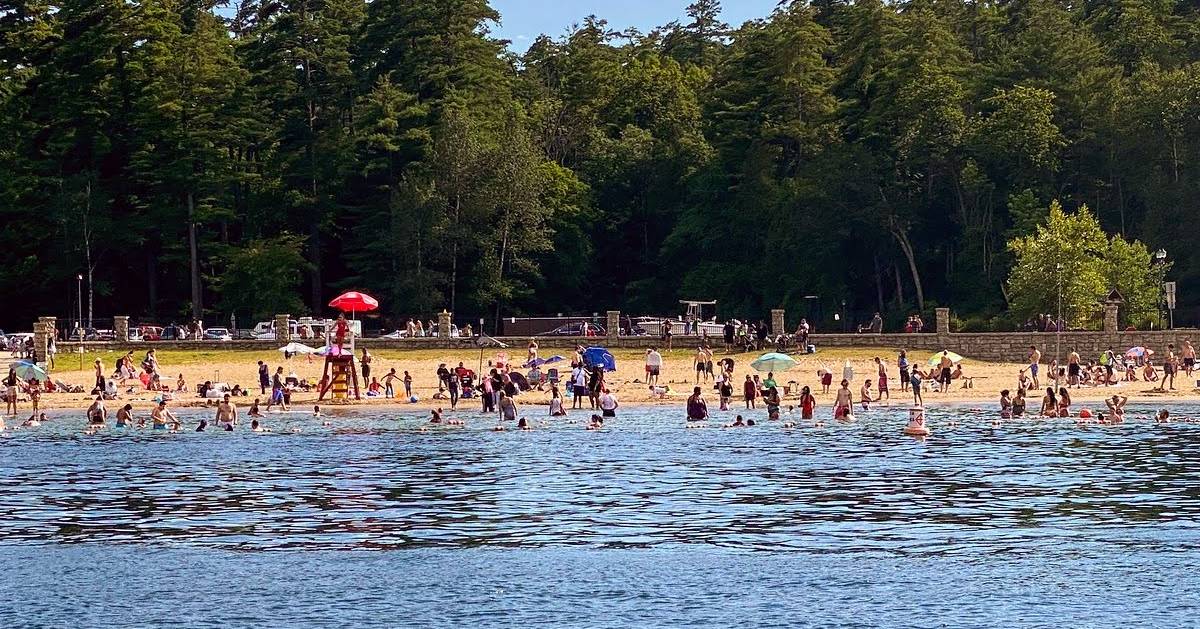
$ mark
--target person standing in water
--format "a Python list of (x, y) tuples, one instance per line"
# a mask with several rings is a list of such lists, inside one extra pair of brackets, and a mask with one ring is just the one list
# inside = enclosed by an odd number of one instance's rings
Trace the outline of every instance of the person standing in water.
[(1127, 396), (1114, 395), (1105, 402), (1111, 414), (1111, 423), (1122, 423), (1124, 418), (1124, 410), (1128, 400)]
[(97, 395), (95, 399), (87, 410), (86, 414), (88, 419), (89, 425), (96, 426), (103, 426), (106, 422), (108, 414), (103, 402), (103, 395)]
[(702, 397), (701, 387), (697, 386), (693, 389), (693, 393), (687, 400), (687, 418), (689, 423), (702, 422), (708, 420), (708, 412), (706, 403)]
[(837, 391), (834, 412), (834, 420), (847, 420), (851, 417), (852, 394), (849, 388), (849, 380), (842, 379), (839, 391)]
[(233, 431), (237, 421), (238, 415), (236, 407), (231, 401), (230, 395), (226, 393), (217, 407), (215, 418), (215, 422), (218, 427), (226, 431)]
[(166, 430), (170, 425), (172, 430), (178, 430), (180, 426), (178, 419), (167, 409), (166, 400), (160, 400), (158, 404), (151, 412), (152, 426), (153, 430)]
[(516, 404), (512, 397), (501, 391), (499, 395), (499, 403), (498, 405), (502, 421), (513, 421), (517, 419), (518, 409)]
[(890, 400), (890, 395), (888, 389), (888, 380), (886, 366), (879, 357), (875, 357), (874, 362), (876, 363), (878, 371), (878, 384), (877, 389), (878, 401)]

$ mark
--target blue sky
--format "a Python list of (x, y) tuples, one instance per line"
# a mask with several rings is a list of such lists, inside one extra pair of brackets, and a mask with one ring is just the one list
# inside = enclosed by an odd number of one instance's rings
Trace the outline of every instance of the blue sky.
[[(502, 23), (493, 33), (500, 38), (512, 40), (512, 49), (522, 53), (538, 35), (544, 33), (556, 38), (591, 13), (607, 21), (615, 31), (635, 26), (643, 32), (677, 19), (686, 23), (686, 8), (693, 0), (491, 0), (491, 5), (502, 14)], [(722, 4), (724, 9), (723, 20), (736, 27), (747, 20), (769, 15), (779, 0), (724, 0)]]

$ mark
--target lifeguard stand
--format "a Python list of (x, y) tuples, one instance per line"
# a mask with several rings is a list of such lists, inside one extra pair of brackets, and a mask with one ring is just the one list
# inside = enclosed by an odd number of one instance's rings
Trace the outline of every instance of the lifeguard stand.
[(348, 403), (352, 384), (354, 400), (361, 400), (358, 371), (355, 359), (355, 336), (352, 328), (348, 326), (342, 339), (338, 338), (337, 325), (326, 326), (325, 340), (328, 350), (325, 357), (325, 363), (322, 380), (327, 381), (326, 385), (320, 392), (318, 401), (323, 401), (327, 393), (331, 393), (332, 402)]

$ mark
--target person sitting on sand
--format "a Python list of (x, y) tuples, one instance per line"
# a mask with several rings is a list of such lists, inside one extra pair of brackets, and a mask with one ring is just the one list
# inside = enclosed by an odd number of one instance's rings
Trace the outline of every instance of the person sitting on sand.
[(1127, 396), (1114, 395), (1105, 402), (1111, 414), (1109, 423), (1122, 423), (1124, 418), (1125, 410), (1124, 410), (1128, 400)]
[(383, 387), (377, 377), (373, 377), (369, 385), (368, 384), (367, 396), (372, 398), (377, 397), (381, 397), (383, 394)]
[(1145, 382), (1155, 382), (1159, 380), (1159, 376), (1151, 360), (1147, 359), (1142, 371), (1142, 377)]
[(1045, 396), (1043, 398), (1040, 414), (1043, 417), (1057, 417), (1058, 410), (1057, 405), (1057, 400), (1053, 387), (1047, 387)]
[(702, 396), (702, 392), (701, 387), (697, 386), (693, 389), (693, 393), (687, 400), (687, 419), (689, 423), (700, 422), (706, 421), (708, 417), (707, 405)]

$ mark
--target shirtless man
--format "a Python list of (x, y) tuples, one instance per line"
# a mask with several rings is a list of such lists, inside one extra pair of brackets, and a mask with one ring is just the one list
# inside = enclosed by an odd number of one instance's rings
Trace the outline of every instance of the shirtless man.
[(223, 397), (222, 401), (217, 406), (215, 421), (218, 427), (226, 431), (233, 431), (234, 427), (237, 423), (238, 414), (236, 406), (230, 401), (230, 396), (227, 392)]
[(860, 403), (864, 411), (869, 409), (870, 403), (879, 400), (872, 399), (871, 385), (873, 381), (869, 380), (866, 380), (860, 390)]
[(1036, 389), (1040, 388), (1040, 383), (1038, 375), (1039, 371), (1039, 365), (1042, 354), (1035, 346), (1031, 346), (1031, 350), (1028, 357), (1029, 363), (1029, 370), (1032, 380), (1032, 387), (1030, 388)]
[(941, 376), (941, 392), (945, 393), (950, 389), (950, 385), (953, 378), (953, 362), (948, 355), (948, 350), (944, 350), (939, 361), (939, 365)]
[(1068, 356), (1068, 387), (1078, 387), (1080, 384), (1080, 355), (1072, 348)]
[(1124, 409), (1128, 400), (1127, 396), (1114, 395), (1109, 399), (1105, 401), (1106, 405), (1110, 411), (1109, 423), (1122, 423), (1124, 418)]
[(1184, 371), (1190, 379), (1196, 366), (1196, 351), (1191, 343), (1190, 339), (1184, 339), (1181, 351), (1181, 355)]
[(707, 355), (702, 344), (697, 350), (693, 360), (696, 377), (696, 384), (699, 384), (702, 378), (707, 381), (707, 369), (706, 371)]
[(170, 426), (171, 430), (178, 430), (180, 426), (180, 422), (166, 407), (166, 400), (161, 400), (151, 413), (152, 425), (153, 430), (166, 430)]
[(131, 427), (133, 420), (132, 405), (127, 404), (117, 410), (116, 419), (116, 427)]
[(1176, 362), (1177, 358), (1174, 352), (1174, 344), (1168, 344), (1166, 356), (1163, 361), (1163, 377), (1157, 390), (1166, 392), (1169, 380), (1170, 390), (1174, 390), (1174, 379), (1177, 369)]
[(841, 386), (837, 393), (836, 401), (834, 407), (834, 419), (841, 421), (848, 421), (852, 419), (851, 409), (852, 405), (852, 394), (849, 388), (849, 381), (844, 379), (841, 382)]

